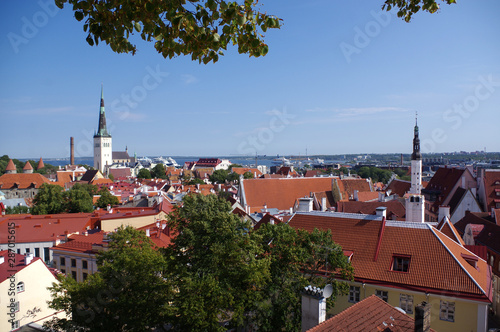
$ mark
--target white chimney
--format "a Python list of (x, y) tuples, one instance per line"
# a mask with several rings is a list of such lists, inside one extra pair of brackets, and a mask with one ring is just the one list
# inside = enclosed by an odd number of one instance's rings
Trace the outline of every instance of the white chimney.
[(354, 201), (359, 201), (359, 197), (358, 195), (359, 191), (358, 190), (354, 190), (353, 197)]
[(301, 330), (305, 331), (309, 330), (314, 327), (326, 320), (326, 300), (332, 295), (333, 291), (333, 287), (329, 284), (323, 289), (318, 287), (306, 286), (302, 292), (302, 317)]
[(321, 202), (321, 211), (325, 212), (327, 210), (326, 203), (326, 197), (322, 197)]
[(35, 256), (31, 253), (28, 253), (25, 257), (25, 261), (26, 265), (29, 265), (32, 261), (34, 257)]
[(461, 187), (464, 189), (466, 189), (466, 181), (465, 176), (464, 174), (461, 178)]
[(148, 229), (150, 228), (146, 229), (146, 236), (149, 237), (150, 237), (150, 229)]
[(270, 218), (270, 224), (273, 225), (275, 224), (274, 219), (275, 218)]
[(5, 257), (4, 256), (0, 256), (0, 264), (3, 264), (5, 261)]
[(387, 208), (385, 207), (377, 207), (376, 210), (376, 215), (383, 218), (384, 218), (388, 217), (386, 216), (386, 212)]
[(441, 222), (445, 216), (446, 217), (449, 219), (450, 219), (450, 207), (448, 206), (439, 206), (438, 217), (438, 222)]
[(298, 210), (300, 212), (311, 212), (313, 209), (313, 198), (308, 197), (304, 197), (299, 199), (299, 203)]

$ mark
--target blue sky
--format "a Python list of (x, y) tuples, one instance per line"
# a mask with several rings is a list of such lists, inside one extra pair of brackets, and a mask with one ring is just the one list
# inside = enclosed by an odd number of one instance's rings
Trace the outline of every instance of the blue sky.
[(165, 59), (155, 52), (153, 45), (137, 40), (138, 51), (136, 55), (113, 53), (106, 44), (91, 48), (86, 42), (81, 22), (77, 22), (68, 6), (62, 10), (55, 8), (52, 0), (28, 1), (0, 1), (0, 124), (0, 155), (7, 154), (15, 158), (64, 157), (69, 156), (69, 139), (75, 137), (76, 156), (92, 156), (92, 135), (97, 126), (101, 83), (103, 83), (108, 126), (113, 138), (113, 150), (135, 152), (139, 155), (187, 155), (210, 156), (253, 154), (268, 155), (310, 154), (379, 153), (410, 153), (416, 110), (418, 115), (423, 152), (473, 151), (477, 150), (500, 151), (498, 132), (500, 114), (500, 2), (496, 0), (466, 0), (454, 5), (444, 5), (437, 14), (418, 13), (410, 23), (404, 22), (393, 13), (381, 14), (381, 1), (290, 0), (286, 1), (261, 0), (264, 10), (283, 19), (283, 28), (268, 31), (265, 38), (271, 50), (265, 57), (253, 58), (238, 54), (233, 47), (215, 64), (201, 65), (187, 57)]

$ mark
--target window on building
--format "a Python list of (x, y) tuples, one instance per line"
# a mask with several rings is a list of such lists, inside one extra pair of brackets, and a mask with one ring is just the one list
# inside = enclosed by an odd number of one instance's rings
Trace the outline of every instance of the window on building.
[(71, 267), (76, 267), (76, 259), (71, 259)]
[(16, 321), (15, 321), (11, 323), (11, 327), (12, 329), (16, 329), (20, 327), (20, 321), (18, 320)]
[(17, 249), (17, 254), (21, 254), (21, 250), (19, 249)]
[(356, 303), (360, 301), (360, 287), (354, 286), (350, 286), (349, 295), (349, 299), (348, 301), (352, 303)]
[(25, 251), (26, 254), (30, 253), (30, 248), (26, 248)]
[(400, 308), (404, 310), (407, 314), (413, 314), (413, 297), (412, 295), (404, 294), (400, 294)]
[(77, 272), (75, 271), (70, 272), (72, 273), (73, 280), (74, 278), (76, 281), (77, 277)]
[(377, 290), (376, 291), (376, 296), (377, 296), (386, 302), (388, 301), (388, 293), (387, 291)]
[(17, 286), (16, 288), (18, 293), (21, 292), (22, 292), (26, 289), (25, 288), (24, 282), (20, 282), (16, 284), (18, 285)]
[(61, 269), (61, 273), (65, 274), (66, 272), (66, 270), (65, 269)]
[(35, 248), (35, 257), (40, 257), (40, 248)]
[(88, 269), (88, 262), (86, 260), (82, 260), (82, 269)]
[(47, 264), (50, 260), (50, 254), (49, 247), (44, 247), (44, 260)]
[(85, 281), (87, 279), (88, 275), (87, 273), (82, 273), (83, 280)]
[(60, 266), (65, 266), (66, 265), (65, 258), (66, 257), (60, 257)]
[(409, 256), (404, 256), (394, 255), (393, 257), (392, 270), (394, 271), (405, 272), (409, 272), (410, 258)]
[(14, 308), (15, 312), (19, 312), (20, 310), (20, 306), (19, 301), (16, 301), (14, 304)]
[(440, 319), (443, 320), (447, 321), (454, 322), (455, 312), (455, 302), (444, 301), (440, 301)]

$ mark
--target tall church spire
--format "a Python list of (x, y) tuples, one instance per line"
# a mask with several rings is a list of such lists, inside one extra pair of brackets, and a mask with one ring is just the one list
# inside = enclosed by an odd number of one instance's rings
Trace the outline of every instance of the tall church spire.
[(420, 151), (419, 129), (418, 127), (417, 118), (417, 112), (416, 115), (415, 120), (416, 120), (414, 129), (413, 148), (413, 152), (411, 158), (413, 160), (421, 160), (422, 158)]
[(94, 137), (111, 137), (107, 130), (106, 124), (106, 120), (104, 102), (103, 90), (103, 86), (101, 84), (101, 91), (100, 110), (98, 128), (97, 132)]

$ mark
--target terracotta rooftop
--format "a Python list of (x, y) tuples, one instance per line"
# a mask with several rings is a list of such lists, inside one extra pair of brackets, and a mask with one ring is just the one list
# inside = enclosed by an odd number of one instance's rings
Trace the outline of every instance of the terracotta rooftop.
[(46, 183), (50, 183), (50, 181), (42, 175), (38, 173), (15, 173), (11, 174), (5, 174), (0, 177), (0, 190), (5, 189), (12, 189), (17, 188), (22, 189), (35, 188), (39, 188), (42, 184)]
[(339, 212), (356, 213), (374, 215), (378, 207), (387, 207), (386, 213), (387, 219), (400, 220), (404, 220), (406, 211), (405, 206), (400, 202), (396, 200), (391, 201), (383, 202), (374, 201), (376, 202), (350, 201), (343, 201), (337, 202), (337, 207), (336, 211)]
[(496, 170), (485, 170), (483, 178), (483, 183), (485, 191), (485, 198), (486, 202), (485, 202), (484, 206), (489, 213), (492, 207), (496, 207), (496, 203), (500, 203), (500, 196), (497, 196), (500, 189), (500, 170), (494, 169)]
[(39, 170), (45, 167), (42, 157), (40, 157), (37, 167), (37, 170)]
[(30, 162), (28, 160), (23, 168), (23, 171), (32, 170), (33, 170), (33, 168)]
[(9, 260), (9, 250), (2, 250), (0, 253), (0, 257), (3, 257), (3, 263), (0, 264), (0, 283), (4, 282), (8, 278), (13, 274), (17, 273), (34, 262), (42, 258), (36, 257), (33, 258), (30, 264), (26, 265), (26, 256), (18, 254), (14, 254), (14, 257), (11, 256)]
[(232, 172), (237, 174), (242, 175), (247, 172), (253, 173), (254, 177), (259, 177), (263, 174), (262, 173), (259, 169), (255, 168), (241, 167), (234, 167), (230, 170), (232, 170)]
[(13, 159), (10, 159), (6, 167), (6, 171), (17, 171), (17, 169), (13, 161), (11, 160)]
[(246, 179), (242, 180), (243, 187), (245, 195), (245, 202), (250, 208), (250, 212), (260, 212), (265, 204), (269, 208), (276, 208), (280, 210), (287, 210), (294, 206), (296, 199), (305, 196), (309, 196), (311, 192), (331, 191), (332, 187), (332, 177), (319, 177), (315, 178), (290, 178), (268, 179)]
[(51, 248), (53, 250), (62, 250), (67, 251), (85, 253), (89, 254), (97, 252), (92, 250), (92, 244), (105, 245), (104, 236), (106, 233), (102, 231), (98, 231), (91, 234), (74, 234), (69, 237), (67, 242), (63, 243)]
[(54, 241), (58, 239), (65, 239), (66, 234), (71, 234), (77, 232), (83, 232), (87, 227), (94, 228), (96, 222), (92, 218), (92, 213), (68, 213), (64, 214), (42, 215), (11, 215), (0, 218), (0, 243), (8, 243), (8, 225), (14, 222), (15, 226), (16, 242), (19, 243)]
[[(355, 252), (351, 261), (355, 274), (355, 281), (374, 283), (394, 288), (408, 289), (472, 299), (486, 302), (490, 301), (492, 295), (490, 277), (491, 269), (484, 260), (478, 258), (477, 269), (470, 265), (463, 256), (475, 255), (429, 224), (394, 221), (385, 221), (370, 215), (359, 215), (344, 213), (320, 212), (311, 213), (296, 213), (289, 223), (292, 227), (311, 231), (315, 228), (327, 230), (331, 229), (333, 240), (346, 250)], [(393, 271), (391, 267), (394, 256), (403, 255), (410, 258), (408, 272)]]
[(392, 306), (375, 295), (371, 295), (362, 301), (355, 304), (340, 313), (307, 331), (310, 332), (378, 332), (382, 331), (387, 332), (393, 331), (396, 332), (411, 332), (415, 331), (415, 320), (411, 317), (403, 313)]
[(465, 245), (465, 244), (462, 238), (457, 230), (447, 217), (446, 217), (435, 227), (439, 230), (453, 240), (463, 246)]
[(396, 194), (400, 197), (404, 197), (405, 194), (409, 191), (411, 186), (411, 182), (397, 179), (393, 179), (389, 184), (385, 190), (391, 194)]

